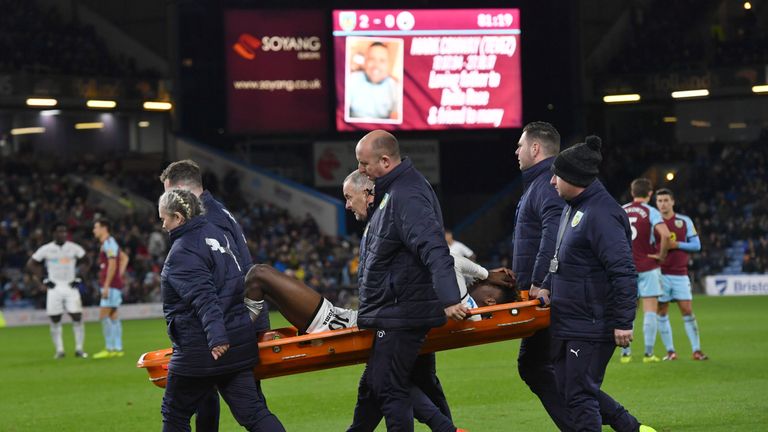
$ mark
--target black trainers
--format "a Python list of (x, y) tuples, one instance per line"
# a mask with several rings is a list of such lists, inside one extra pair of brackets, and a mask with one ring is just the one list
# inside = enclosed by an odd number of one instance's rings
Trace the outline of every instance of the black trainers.
[(88, 358), (88, 354), (82, 351), (76, 351), (75, 353), (75, 357), (80, 358)]

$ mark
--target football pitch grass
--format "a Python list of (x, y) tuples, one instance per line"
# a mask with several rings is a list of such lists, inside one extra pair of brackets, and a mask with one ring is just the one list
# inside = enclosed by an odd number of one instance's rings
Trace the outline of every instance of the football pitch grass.
[[(631, 364), (619, 364), (617, 350), (607, 372), (603, 389), (623, 404), (639, 419), (661, 431), (768, 431), (768, 297), (713, 298), (696, 297), (694, 306), (700, 327), (703, 349), (712, 359), (702, 362), (691, 361), (690, 348), (676, 305), (670, 308), (676, 347), (681, 359), (674, 362), (642, 364), (642, 331), (636, 332)], [(100, 360), (74, 358), (71, 326), (67, 324), (64, 329), (67, 358), (54, 360), (47, 326), (0, 329), (0, 431), (149, 431), (161, 429), (160, 403), (163, 391), (149, 383), (147, 372), (134, 366), (141, 353), (169, 346), (164, 320), (124, 321), (125, 357)], [(450, 403), (456, 425), (473, 432), (492, 431), (552, 431), (556, 430), (538, 401), (517, 375), (516, 363), (519, 341), (509, 341), (437, 353), (438, 372)], [(355, 402), (357, 383), (363, 367), (359, 365), (265, 380), (263, 386), (271, 410), (278, 415), (288, 431), (343, 431), (349, 424)], [(94, 354), (101, 349), (103, 340), (98, 322), (87, 325), (86, 350)], [(221, 431), (241, 430), (222, 402)], [(272, 314), (273, 327), (285, 326), (285, 322), (279, 314)], [(657, 339), (656, 354), (661, 357), (664, 349)], [(417, 424), (416, 431), (427, 431), (426, 427)]]

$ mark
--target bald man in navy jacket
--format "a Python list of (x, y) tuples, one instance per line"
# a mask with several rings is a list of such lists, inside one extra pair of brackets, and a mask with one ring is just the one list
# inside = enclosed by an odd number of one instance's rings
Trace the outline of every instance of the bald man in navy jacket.
[(360, 171), (374, 181), (375, 201), (361, 243), (359, 275), (360, 299), (358, 327), (372, 329), (376, 335), (370, 357), (360, 382), (355, 417), (349, 431), (374, 430), (368, 418), (383, 414), (388, 430), (413, 431), (413, 409), (410, 396), (412, 375), (420, 349), (429, 330), (444, 324), (447, 317), (458, 320), (464, 319), (468, 310), (462, 303), (454, 267), (444, 235), (441, 211), (436, 195), (423, 175), (416, 170), (409, 158), (401, 159), (397, 139), (386, 131), (376, 130), (361, 139), (355, 149)]

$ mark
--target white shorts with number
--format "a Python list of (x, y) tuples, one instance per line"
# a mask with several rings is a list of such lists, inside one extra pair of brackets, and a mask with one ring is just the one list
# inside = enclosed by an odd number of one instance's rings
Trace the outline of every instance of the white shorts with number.
[(78, 289), (72, 287), (68, 284), (57, 284), (55, 288), (49, 289), (47, 291), (46, 302), (46, 312), (48, 316), (62, 315), (65, 311), (68, 313), (82, 313), (82, 303), (80, 293)]
[(358, 312), (355, 310), (336, 307), (327, 299), (323, 298), (318, 310), (310, 324), (307, 328), (305, 332), (309, 334), (352, 327), (357, 326), (357, 316)]

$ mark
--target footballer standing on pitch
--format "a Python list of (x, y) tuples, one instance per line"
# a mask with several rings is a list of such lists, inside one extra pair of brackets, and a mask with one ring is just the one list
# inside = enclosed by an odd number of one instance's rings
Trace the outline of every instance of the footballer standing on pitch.
[[(664, 360), (677, 360), (677, 355), (674, 347), (671, 327), (669, 321), (668, 310), (670, 301), (676, 301), (683, 317), (685, 330), (692, 347), (692, 358), (697, 361), (708, 360), (708, 356), (701, 351), (698, 323), (693, 313), (691, 284), (688, 272), (689, 253), (701, 250), (701, 243), (696, 229), (690, 217), (674, 211), (675, 200), (671, 189), (663, 188), (656, 191), (656, 203), (659, 210), (669, 231), (670, 239), (670, 250), (668, 259), (661, 266), (663, 294), (659, 298), (659, 328), (662, 340), (667, 351)], [(656, 233), (658, 239), (660, 234)]]
[(94, 223), (93, 234), (100, 243), (99, 264), (99, 280), (101, 297), (99, 315), (105, 340), (105, 349), (93, 355), (93, 359), (102, 359), (114, 357), (120, 357), (124, 355), (122, 343), (122, 324), (118, 314), (118, 309), (122, 303), (122, 273), (124, 266), (120, 264), (122, 254), (116, 241), (110, 232), (112, 223), (103, 217)]
[(40, 264), (45, 263), (47, 276), (41, 283), (48, 288), (46, 298), (46, 311), (51, 321), (50, 332), (56, 351), (54, 358), (59, 359), (65, 356), (62, 335), (62, 325), (61, 321), (64, 310), (68, 313), (72, 320), (75, 343), (75, 356), (81, 358), (88, 357), (83, 349), (85, 330), (82, 320), (82, 302), (78, 286), (80, 280), (76, 276), (76, 270), (78, 266), (85, 258), (86, 252), (80, 245), (67, 240), (68, 231), (66, 224), (60, 222), (53, 225), (54, 240), (42, 246), (32, 255), (27, 264), (27, 268), (31, 269), (33, 275), (39, 282)]

